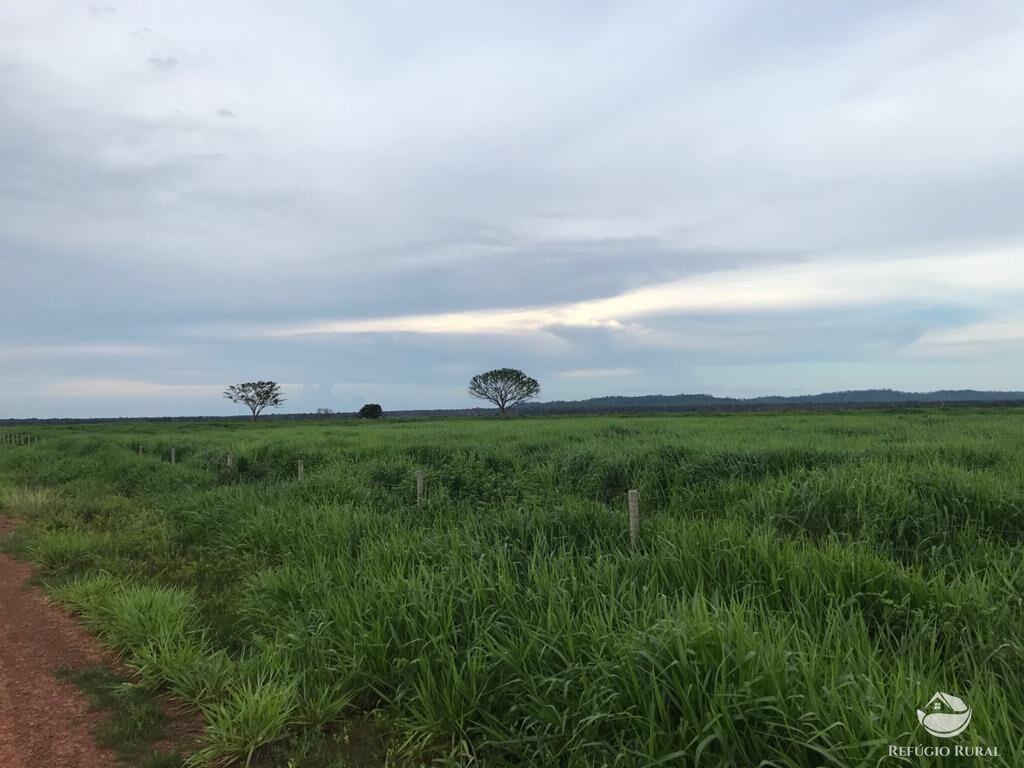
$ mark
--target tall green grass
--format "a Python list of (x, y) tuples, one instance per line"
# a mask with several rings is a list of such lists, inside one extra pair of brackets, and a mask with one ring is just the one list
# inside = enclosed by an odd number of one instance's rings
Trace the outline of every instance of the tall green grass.
[[(55, 591), (154, 688), (171, 691), (196, 705), (208, 723), (205, 747), (194, 760), (285, 763), (298, 744), (374, 714), (383, 725), (380, 753), (445, 764), (548, 766), (852, 766), (889, 764), (888, 745), (938, 744), (918, 727), (915, 712), (938, 689), (961, 695), (975, 708), (971, 726), (957, 743), (998, 746), (1007, 766), (1024, 759), (1024, 411), (929, 411), (898, 413), (544, 419), (362, 423), (110, 425), (38, 428), (40, 445), (0, 450), (0, 512), (25, 520), (17, 541)], [(641, 545), (630, 547), (623, 494), (641, 490)], [(427, 474), (427, 499), (417, 505), (413, 477), (418, 468)], [(921, 757), (901, 764), (938, 765), (943, 759)]]

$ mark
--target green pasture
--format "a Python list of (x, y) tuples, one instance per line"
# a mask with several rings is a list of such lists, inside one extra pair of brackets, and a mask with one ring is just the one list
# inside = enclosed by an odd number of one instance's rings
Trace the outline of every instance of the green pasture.
[[(815, 413), (389, 421), (125, 423), (0, 428), (40, 439), (29, 445), (0, 444), (0, 514), (22, 521), (7, 547), (36, 563), (39, 578), (134, 668), (140, 684), (177, 695), (201, 710), (207, 729), (196, 761), (303, 766), (786, 766), (965, 765), (963, 758), (887, 758), (890, 745), (945, 745), (919, 727), (915, 710), (940, 690), (963, 697), (974, 710), (969, 730), (948, 745), (998, 746), (1000, 757), (970, 762), (979, 765), (1024, 765), (1024, 408)], [(640, 491), (641, 541), (631, 547), (625, 497), (629, 488)], [(416, 502), (416, 471), (425, 472), (425, 499)]]

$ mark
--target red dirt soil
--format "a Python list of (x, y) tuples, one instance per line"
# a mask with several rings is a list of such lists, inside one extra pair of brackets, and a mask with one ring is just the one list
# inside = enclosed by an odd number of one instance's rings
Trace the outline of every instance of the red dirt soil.
[[(62, 667), (79, 668), (104, 662), (103, 653), (94, 639), (70, 617), (46, 602), (40, 590), (24, 588), (31, 573), (31, 566), (0, 554), (0, 765), (4, 768), (106, 768), (119, 764), (116, 754), (95, 746), (89, 727), (103, 716), (90, 711), (84, 696), (73, 685), (59, 681), (53, 676)], [(9, 521), (0, 520), (0, 537), (12, 529)]]

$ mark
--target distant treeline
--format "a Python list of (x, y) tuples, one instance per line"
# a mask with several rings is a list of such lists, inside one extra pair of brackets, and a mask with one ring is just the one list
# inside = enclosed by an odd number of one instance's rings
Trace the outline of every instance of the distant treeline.
[(610, 396), (577, 401), (554, 401), (543, 403), (529, 403), (516, 407), (520, 412), (545, 413), (583, 413), (656, 412), (697, 410), (750, 411), (769, 410), (775, 407), (808, 406), (861, 406), (870, 407), (912, 404), (921, 405), (962, 404), (998, 404), (1024, 401), (1024, 392), (1012, 391), (945, 390), (923, 393), (904, 392), (889, 389), (855, 390), (796, 396), (767, 396), (752, 398), (735, 398), (698, 394), (627, 396)]
[[(856, 390), (797, 396), (769, 396), (745, 399), (696, 394), (627, 396), (609, 396), (576, 401), (556, 401), (520, 404), (510, 409), (510, 413), (526, 416), (585, 414), (658, 414), (688, 412), (763, 412), (798, 409), (805, 410), (833, 410), (890, 407), (949, 406), (1018, 406), (1024, 404), (1024, 391), (943, 390), (924, 393), (915, 393), (886, 389), (874, 390)], [(93, 423), (119, 421), (159, 422), (226, 421), (249, 420), (247, 415), (225, 416), (16, 419), (0, 419), (0, 425)], [(424, 409), (385, 411), (385, 417), (398, 418), (464, 417), (493, 416), (496, 409), (480, 408), (460, 409)], [(323, 420), (357, 419), (357, 412), (326, 413), (265, 414), (263, 418), (269, 420), (319, 419)]]

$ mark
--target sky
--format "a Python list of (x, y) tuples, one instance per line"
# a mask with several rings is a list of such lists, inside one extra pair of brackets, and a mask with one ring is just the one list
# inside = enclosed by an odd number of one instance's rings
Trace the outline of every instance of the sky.
[(605, 0), (420, 2), (70, 2), (66, 0), (0, 1), (0, 418), (232, 414), (243, 412), (220, 395), (227, 384), (268, 378), (284, 384), (288, 411), (353, 410), (370, 401), (389, 409), (472, 407), (466, 388), (472, 374), (497, 367), (517, 367), (541, 381), (541, 400), (652, 393), (746, 396), (887, 387), (916, 391), (950, 388), (1024, 389), (1024, 5), (1018, 2), (609, 2)]

